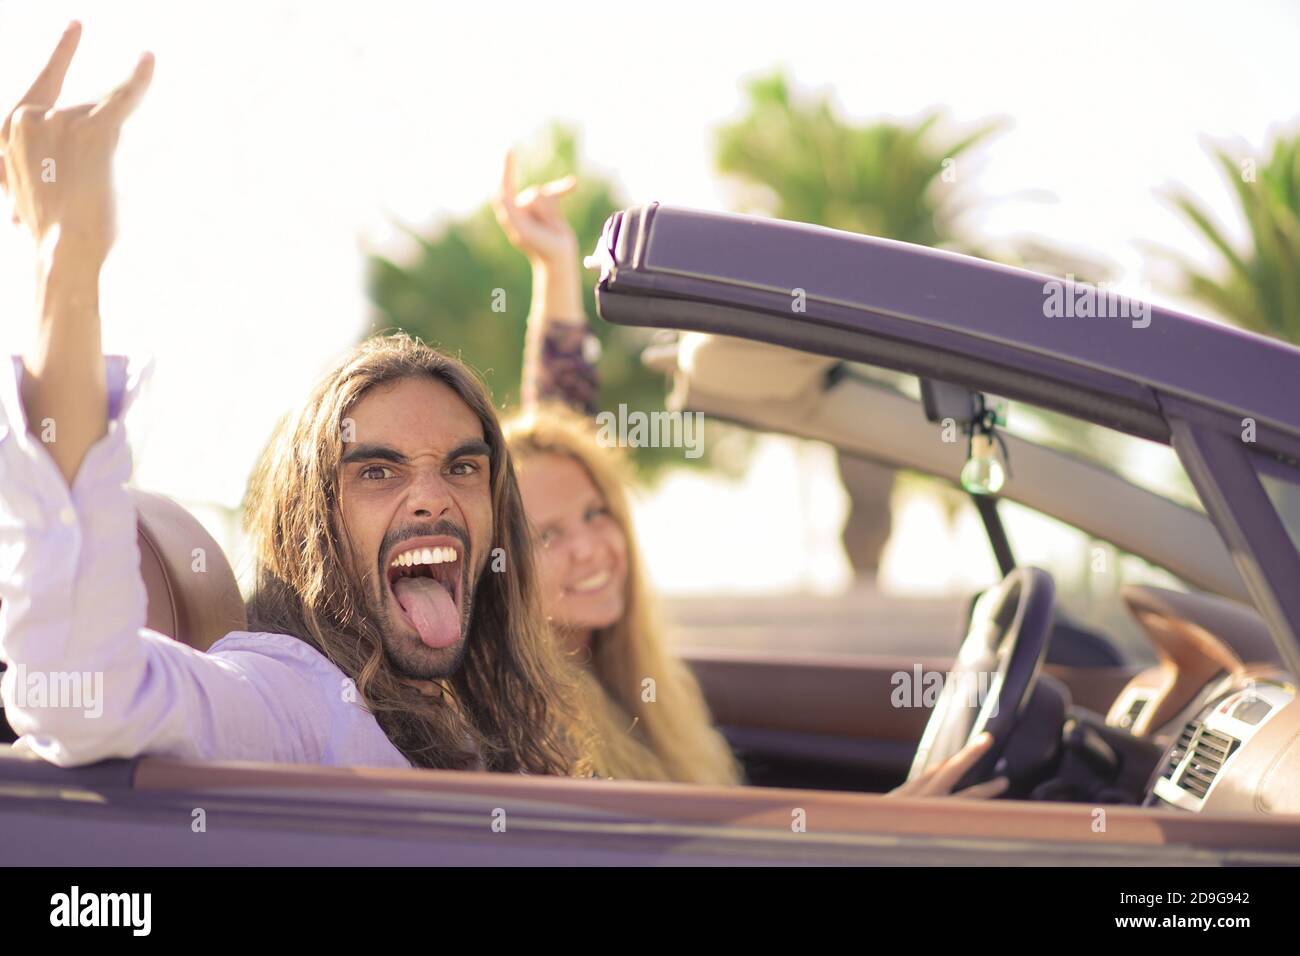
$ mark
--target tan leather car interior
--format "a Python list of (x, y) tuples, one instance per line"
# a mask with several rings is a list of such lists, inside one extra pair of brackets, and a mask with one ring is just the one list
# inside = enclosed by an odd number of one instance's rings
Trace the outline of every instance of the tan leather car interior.
[(159, 494), (131, 489), (137, 511), (140, 566), (148, 597), (147, 627), (204, 651), (229, 631), (245, 629), (244, 605), (232, 568), (218, 543), (186, 509)]

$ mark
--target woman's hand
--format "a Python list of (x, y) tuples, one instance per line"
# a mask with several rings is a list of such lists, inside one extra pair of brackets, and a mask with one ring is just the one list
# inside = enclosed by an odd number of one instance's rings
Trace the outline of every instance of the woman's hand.
[[(530, 405), (541, 399), (559, 400), (583, 409), (595, 401), (596, 384), (590, 363), (582, 359), (574, 363), (571, 356), (558, 360), (545, 345), (548, 336), (557, 335), (562, 342), (575, 338), (580, 348), (586, 327), (576, 235), (562, 214), (560, 199), (574, 189), (577, 178), (570, 176), (515, 193), (513, 154), (506, 153), (501, 183), (492, 204), (499, 222), (510, 242), (528, 258), (532, 266), (532, 297), (527, 323), (521, 389), (522, 402)], [(573, 386), (578, 380), (584, 385), (580, 390)]]
[(560, 200), (578, 185), (575, 176), (567, 176), (542, 185), (529, 187), (516, 195), (513, 154), (508, 152), (505, 158), (501, 183), (492, 204), (498, 220), (510, 242), (526, 256), (534, 266), (545, 265), (555, 269), (576, 268), (578, 256), (577, 237), (562, 214)]
[(911, 797), (951, 796), (967, 799), (987, 799), (998, 796), (1008, 788), (1009, 780), (1004, 776), (975, 785), (954, 794), (952, 789), (971, 767), (975, 765), (992, 744), (993, 738), (989, 733), (983, 733), (946, 761), (928, 770), (918, 778), (909, 781), (885, 795)]

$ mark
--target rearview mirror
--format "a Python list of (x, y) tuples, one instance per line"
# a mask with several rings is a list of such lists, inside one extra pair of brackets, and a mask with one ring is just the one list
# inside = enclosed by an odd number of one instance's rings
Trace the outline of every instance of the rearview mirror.
[(984, 407), (983, 396), (962, 386), (946, 382), (923, 378), (920, 382), (922, 399), (925, 415), (930, 422), (940, 424), (949, 418), (964, 429), (981, 416)]
[(1005, 423), (1005, 403), (988, 399), (985, 395), (951, 383), (922, 378), (921, 389), (924, 412), (929, 422), (946, 426), (951, 422), (957, 424), (968, 438), (968, 456), (959, 478), (963, 488), (972, 495), (995, 495), (1002, 489), (1008, 470), (997, 455), (1000, 445), (1005, 459), (1005, 446), (995, 428)]

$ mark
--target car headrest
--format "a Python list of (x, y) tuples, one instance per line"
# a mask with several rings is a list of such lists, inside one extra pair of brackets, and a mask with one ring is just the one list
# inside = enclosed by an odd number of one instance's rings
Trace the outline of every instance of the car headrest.
[(136, 508), (141, 571), (148, 598), (147, 627), (203, 651), (231, 630), (244, 630), (246, 623), (244, 605), (233, 570), (219, 545), (187, 510), (164, 496), (131, 488)]
[(837, 363), (835, 359), (787, 348), (749, 340), (703, 333), (689, 333), (682, 336), (677, 353), (678, 367), (687, 375), (702, 382), (710, 391), (731, 398), (750, 400), (789, 401), (821, 387), (827, 371)]

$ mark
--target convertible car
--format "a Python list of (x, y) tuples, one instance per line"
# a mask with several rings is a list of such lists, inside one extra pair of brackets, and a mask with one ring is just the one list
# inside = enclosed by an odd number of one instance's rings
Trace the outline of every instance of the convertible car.
[[(935, 250), (800, 224), (650, 205), (611, 216), (596, 254), (598, 314), (606, 321), (680, 333), (646, 354), (673, 381), (669, 405), (760, 430), (808, 438), (958, 488), (975, 503), (1001, 576), (971, 600), (962, 619), (921, 642), (888, 641), (889, 620), (846, 620), (851, 603), (808, 600), (782, 640), (756, 649), (740, 639), (688, 651), (716, 718), (744, 762), (751, 786), (732, 788), (467, 773), (182, 762), (152, 757), (66, 770), (10, 753), (0, 756), (0, 845), (9, 864), (525, 864), (758, 863), (1207, 865), (1300, 863), (1300, 436), (1300, 349), (1127, 299), (1097, 311), (1049, 309), (1050, 296), (1088, 296), (1088, 287)], [(209, 560), (209, 575), (188, 574), (192, 548), (220, 551), (186, 512), (159, 495), (136, 493), (151, 628), (202, 649), (242, 622), (242, 605), (229, 566)], [(1008, 510), (1027, 509), (1106, 544), (1118, 567), (1147, 569), (1116, 586), (1114, 616), (1071, 608), (1047, 571), (1019, 561)], [(996, 745), (965, 782), (1006, 774), (1012, 791), (997, 801), (885, 798), (880, 794), (953, 752), (984, 729)], [(1181, 495), (1161, 489), (1095, 451), (1121, 443), (1162, 454)], [(1110, 436), (1109, 444), (1072, 448), (1010, 428), (1023, 415), (1047, 416)], [(757, 601), (749, 618), (710, 621), (706, 606), (678, 619), (683, 631), (773, 629), (768, 607)]]

